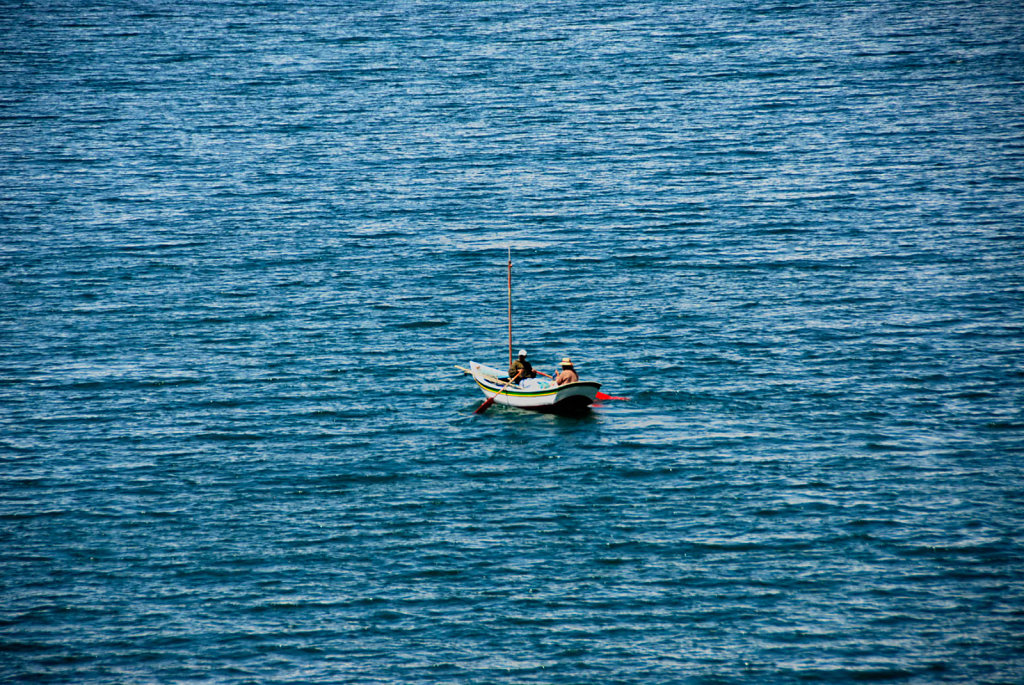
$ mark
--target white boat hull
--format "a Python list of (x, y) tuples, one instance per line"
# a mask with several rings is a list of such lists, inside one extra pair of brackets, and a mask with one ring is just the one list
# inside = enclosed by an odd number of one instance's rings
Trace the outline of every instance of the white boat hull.
[(476, 383), (487, 398), (494, 397), (494, 403), (529, 410), (556, 413), (572, 413), (585, 410), (595, 399), (601, 384), (594, 382), (584, 381), (557, 386), (550, 382), (542, 384), (535, 388), (524, 388), (515, 383), (506, 386), (506, 381), (501, 380), (502, 371), (474, 362), (470, 362), (470, 370)]

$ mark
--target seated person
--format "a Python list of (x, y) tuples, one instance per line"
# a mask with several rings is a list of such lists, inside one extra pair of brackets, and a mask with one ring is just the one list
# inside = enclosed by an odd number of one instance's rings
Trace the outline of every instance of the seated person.
[(575, 371), (570, 358), (567, 357), (562, 359), (561, 365), (562, 370), (555, 378), (555, 383), (558, 385), (565, 385), (563, 384), (578, 382), (579, 378), (577, 373)]
[(514, 379), (518, 383), (530, 378), (536, 378), (537, 374), (530, 363), (526, 359), (527, 353), (525, 349), (520, 349), (518, 359), (513, 361), (509, 368), (509, 379)]

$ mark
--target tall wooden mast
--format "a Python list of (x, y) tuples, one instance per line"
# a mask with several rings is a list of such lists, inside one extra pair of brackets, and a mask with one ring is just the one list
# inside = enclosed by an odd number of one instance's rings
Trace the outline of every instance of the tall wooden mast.
[(509, 361), (509, 366), (511, 367), (513, 359), (512, 324), (512, 271), (511, 248), (509, 245), (508, 252), (508, 339)]

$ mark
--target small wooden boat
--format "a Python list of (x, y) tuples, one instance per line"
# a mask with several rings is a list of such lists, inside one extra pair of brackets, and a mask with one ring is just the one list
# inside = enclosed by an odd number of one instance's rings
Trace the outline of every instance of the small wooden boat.
[[(551, 377), (544, 374), (546, 379), (526, 379), (520, 383), (511, 380), (498, 369), (471, 361), (469, 369), (457, 367), (473, 376), (475, 382), (485, 395), (485, 399), (474, 413), (481, 413), (494, 403), (522, 409), (551, 413), (573, 414), (586, 412), (595, 399), (617, 399), (599, 392), (600, 383), (589, 381), (576, 382), (557, 385)], [(511, 248), (509, 248), (508, 263), (508, 330), (509, 366), (513, 363), (512, 312), (512, 269)], [(563, 365), (572, 363), (565, 359)]]
[(497, 369), (471, 361), (469, 368), (474, 380), (487, 398), (493, 398), (493, 403), (534, 411), (563, 414), (576, 414), (585, 412), (597, 397), (600, 383), (583, 381), (558, 386), (550, 379), (528, 379), (524, 384), (510, 383), (507, 376), (502, 378), (502, 372)]

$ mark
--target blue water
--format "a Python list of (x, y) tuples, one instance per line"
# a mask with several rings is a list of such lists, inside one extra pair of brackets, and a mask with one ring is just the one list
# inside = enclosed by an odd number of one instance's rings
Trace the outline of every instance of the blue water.
[[(12, 682), (452, 682), (457, 683), (1024, 682), (1024, 21), (1016, 2), (560, 2), (77, 2), (28, 0), (0, 6), (0, 680)], [(474, 416), (482, 395), (454, 365), (507, 363), (506, 256), (512, 246), (515, 342), (547, 373), (564, 355), (615, 396), (580, 419), (495, 408)]]

